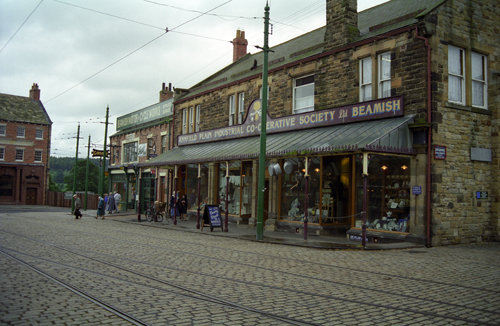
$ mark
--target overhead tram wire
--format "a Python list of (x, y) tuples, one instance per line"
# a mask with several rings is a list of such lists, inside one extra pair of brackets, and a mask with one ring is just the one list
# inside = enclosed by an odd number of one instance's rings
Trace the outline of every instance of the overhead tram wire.
[(1, 50), (0, 48), (0, 53), (2, 52), (9, 43), (15, 36), (28, 20), (41, 4), (44, 1), (42, 0), (38, 3), (38, 4), (28, 16), (25, 20), (21, 25), (11, 37), (2, 48)]
[[(45, 102), (45, 104), (57, 98), (85, 82), (90, 79), (119, 62), (123, 60), (146, 46), (160, 38), (169, 32), (173, 31), (178, 28), (191, 22), (228, 3), (234, 0), (229, 0), (219, 5), (179, 25), (169, 30), (168, 27), (165, 29), (165, 33), (163, 33), (140, 47), (114, 62), (102, 69), (75, 85)], [(57, 1), (65, 4), (67, 4), (63, 2)]]

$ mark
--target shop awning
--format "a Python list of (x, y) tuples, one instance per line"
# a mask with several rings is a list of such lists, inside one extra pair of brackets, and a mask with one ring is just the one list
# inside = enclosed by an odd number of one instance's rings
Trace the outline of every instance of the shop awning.
[[(407, 125), (414, 120), (414, 115), (368, 121), (288, 132), (267, 135), (266, 157), (283, 157), (313, 155), (333, 155), (338, 153), (359, 151), (382, 152), (388, 152), (404, 154), (412, 154), (411, 135)], [(254, 159), (260, 155), (260, 137), (253, 137), (176, 147), (145, 163), (138, 164), (138, 166), (159, 166), (224, 161)]]

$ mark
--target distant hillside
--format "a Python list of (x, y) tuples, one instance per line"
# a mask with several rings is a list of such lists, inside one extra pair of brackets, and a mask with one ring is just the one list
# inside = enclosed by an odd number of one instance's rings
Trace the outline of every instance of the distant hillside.
[[(70, 171), (75, 163), (75, 157), (58, 157), (50, 156), (50, 174), (53, 182), (55, 182), (60, 188), (64, 190), (64, 177), (70, 174)], [(91, 164), (95, 164), (98, 168), (100, 165), (100, 159), (96, 158), (91, 158), (90, 160)], [(83, 160), (86, 161), (86, 158), (78, 158), (79, 161)]]

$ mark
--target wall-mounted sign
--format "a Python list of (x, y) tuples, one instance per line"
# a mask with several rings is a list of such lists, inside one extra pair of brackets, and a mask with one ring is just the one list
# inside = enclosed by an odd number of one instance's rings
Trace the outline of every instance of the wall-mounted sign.
[[(92, 152), (92, 157), (102, 157), (104, 156), (104, 152), (103, 150), (99, 150), (93, 149)], [(108, 149), (106, 152), (106, 157), (109, 158), (110, 153)]]
[(434, 159), (446, 160), (446, 146), (436, 145), (434, 145)]
[(422, 193), (422, 187), (420, 186), (413, 186), (412, 189), (412, 194), (415, 195), (421, 195)]
[[(359, 103), (330, 109), (314, 111), (298, 114), (274, 118), (267, 114), (266, 133), (269, 134), (314, 128), (353, 122), (400, 116), (404, 116), (403, 100), (403, 96), (398, 96)], [(182, 135), (179, 135), (177, 142), (179, 146), (187, 145), (253, 136), (259, 135), (261, 127), (261, 100), (254, 100), (250, 106), (243, 124)]]
[(150, 106), (134, 112), (117, 118), (117, 124), (116, 131), (128, 128), (136, 125), (142, 123), (151, 121), (173, 115), (173, 104), (174, 98), (167, 100)]
[(476, 192), (476, 199), (487, 199), (488, 197), (488, 193), (487, 191), (481, 192), (477, 191), (479, 192)]

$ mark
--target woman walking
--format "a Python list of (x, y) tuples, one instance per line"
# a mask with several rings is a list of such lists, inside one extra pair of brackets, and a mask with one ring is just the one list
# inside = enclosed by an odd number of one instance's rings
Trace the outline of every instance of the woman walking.
[(97, 213), (95, 218), (98, 219), (99, 216), (102, 216), (102, 219), (106, 219), (104, 218), (105, 210), (104, 212), (105, 207), (104, 200), (103, 198), (99, 196), (99, 200), (98, 204)]

